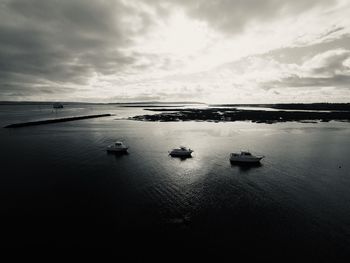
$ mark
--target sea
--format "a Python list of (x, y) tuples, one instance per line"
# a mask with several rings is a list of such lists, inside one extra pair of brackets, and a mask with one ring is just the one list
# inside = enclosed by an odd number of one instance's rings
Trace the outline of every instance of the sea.
[[(285, 258), (298, 260), (307, 259), (332, 262), (350, 257), (350, 124), (345, 122), (334, 122), (304, 123), (292, 122), (269, 124), (245, 122), (146, 122), (126, 119), (131, 116), (156, 113), (140, 107), (125, 107), (118, 105), (66, 104), (64, 109), (55, 110), (49, 105), (0, 105), (0, 156), (1, 164), (0, 187), (1, 202), (0, 213), (2, 228), (0, 239), (3, 247), (70, 248), (107, 248), (129, 254), (131, 258), (147, 254), (152, 256), (167, 252), (169, 258), (173, 254), (191, 253), (197, 255), (213, 255), (218, 260), (242, 256), (260, 259)], [(9, 124), (42, 119), (104, 113), (114, 114), (107, 117), (11, 129), (1, 128)], [(265, 156), (260, 166), (242, 166), (231, 164), (229, 160), (230, 153), (245, 150)], [(186, 159), (171, 158), (167, 153), (181, 144), (194, 150), (193, 157)], [(128, 153), (123, 155), (108, 154), (105, 147), (120, 139), (130, 147)]]

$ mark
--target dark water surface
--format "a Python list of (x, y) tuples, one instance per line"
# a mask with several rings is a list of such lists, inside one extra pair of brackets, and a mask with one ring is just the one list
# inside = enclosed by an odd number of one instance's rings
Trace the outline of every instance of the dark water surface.
[[(1, 238), (3, 245), (13, 247), (28, 246), (51, 247), (110, 247), (117, 250), (150, 251), (172, 250), (178, 252), (199, 250), (221, 256), (245, 254), (259, 258), (280, 255), (297, 258), (306, 257), (328, 260), (349, 256), (350, 232), (350, 124), (335, 122), (314, 124), (306, 123), (254, 124), (247, 122), (213, 123), (201, 122), (176, 122), (164, 123), (121, 120), (126, 117), (145, 113), (141, 108), (123, 108), (96, 105), (73, 107), (57, 113), (58, 117), (91, 113), (115, 113), (117, 116), (15, 129), (1, 129), (0, 134), (1, 175), (0, 180), (2, 231)], [(42, 118), (52, 115), (51, 110), (30, 106), (0, 106), (0, 126), (19, 121)], [(228, 159), (231, 151), (246, 150), (266, 155), (261, 167), (243, 167), (231, 165)], [(130, 147), (129, 154), (120, 156), (106, 154), (105, 147), (117, 139), (123, 139)], [(184, 144), (194, 149), (193, 158), (184, 160), (168, 157), (168, 149)]]

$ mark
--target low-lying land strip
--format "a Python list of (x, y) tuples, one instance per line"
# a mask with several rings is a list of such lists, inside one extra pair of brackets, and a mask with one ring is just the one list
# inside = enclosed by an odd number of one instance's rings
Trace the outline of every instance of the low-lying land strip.
[(241, 121), (250, 121), (258, 123), (272, 123), (293, 121), (302, 122), (312, 122), (319, 121), (326, 122), (334, 120), (337, 121), (350, 121), (350, 111), (330, 111), (326, 112), (308, 111), (276, 111), (254, 110), (244, 110), (233, 108), (216, 108), (194, 109), (161, 109), (158, 108), (154, 109), (146, 109), (152, 111), (158, 111), (162, 113), (151, 115), (142, 115), (128, 118), (132, 120), (147, 121), (160, 121), (164, 122), (177, 121), (211, 121), (218, 122)]

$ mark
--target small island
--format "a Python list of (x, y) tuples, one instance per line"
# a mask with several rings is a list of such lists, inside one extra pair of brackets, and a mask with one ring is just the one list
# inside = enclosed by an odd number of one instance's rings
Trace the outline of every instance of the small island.
[(337, 121), (350, 122), (350, 111), (343, 110), (331, 111), (296, 111), (274, 110), (270, 111), (266, 110), (249, 110), (225, 107), (222, 108), (191, 108), (187, 109), (175, 108), (170, 109), (164, 108), (151, 108), (145, 110), (160, 112), (162, 113), (157, 114), (143, 115), (130, 117), (131, 120), (146, 121), (172, 122), (181, 121), (197, 121), (220, 122), (251, 121), (257, 123), (267, 123), (269, 124), (281, 122), (316, 122), (320, 121), (322, 122)]

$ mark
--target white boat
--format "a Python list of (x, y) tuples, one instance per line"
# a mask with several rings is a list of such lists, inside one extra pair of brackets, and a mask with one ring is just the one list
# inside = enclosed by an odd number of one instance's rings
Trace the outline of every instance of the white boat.
[(231, 153), (230, 156), (230, 160), (231, 162), (242, 163), (259, 163), (264, 157), (265, 156), (260, 156), (252, 155), (250, 152), (246, 151), (241, 151), (241, 153)]
[(109, 152), (122, 153), (127, 152), (128, 148), (129, 147), (124, 144), (124, 143), (120, 141), (117, 141), (113, 144), (108, 146), (106, 150)]
[(181, 147), (173, 149), (169, 152), (169, 156), (170, 155), (173, 157), (191, 157), (191, 155), (193, 151), (189, 148), (188, 148), (181, 146)]

